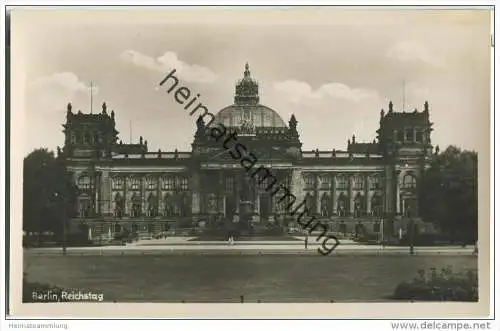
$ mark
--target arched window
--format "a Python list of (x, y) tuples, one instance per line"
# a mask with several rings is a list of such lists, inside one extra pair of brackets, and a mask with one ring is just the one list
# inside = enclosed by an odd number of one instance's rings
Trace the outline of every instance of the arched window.
[(321, 175), (319, 179), (320, 183), (320, 189), (322, 189), (326, 190), (330, 188), (330, 177), (327, 175)]
[(140, 197), (135, 194), (132, 197), (132, 217), (140, 217), (142, 212), (142, 205)]
[(346, 176), (339, 176), (336, 180), (336, 188), (339, 190), (347, 190), (348, 188), (348, 180)]
[(83, 176), (81, 176), (78, 180), (78, 187), (81, 189), (89, 189), (91, 184), (90, 177), (85, 175)]
[(90, 144), (92, 141), (91, 142), (92, 136), (90, 133), (84, 133), (84, 144)]
[(179, 201), (180, 205), (178, 209), (181, 217), (182, 215), (183, 217), (188, 216), (191, 214), (191, 208), (190, 210), (191, 205), (189, 199), (189, 197), (187, 193), (183, 193), (179, 198)]
[(176, 195), (172, 195), (167, 193), (164, 198), (164, 205), (165, 215), (170, 217), (177, 216), (181, 215), (182, 210), (181, 209), (182, 200), (182, 196)]
[(314, 176), (310, 174), (306, 174), (305, 176), (304, 174), (305, 188), (308, 189), (313, 189), (315, 188), (314, 177)]
[(359, 193), (358, 193), (355, 198), (354, 201), (354, 213), (356, 217), (362, 216), (365, 209), (364, 197)]
[(308, 212), (307, 213), (308, 216), (312, 215), (315, 211), (314, 197), (308, 192), (305, 196), (305, 200), (304, 198), (305, 203), (305, 207)]
[(340, 216), (345, 216), (347, 212), (348, 208), (348, 197), (343, 193), (341, 193), (338, 198), (337, 201), (337, 214)]
[(381, 177), (379, 175), (375, 175), (370, 178), (370, 187), (372, 190), (376, 190), (381, 188)]
[(121, 195), (120, 193), (116, 193), (114, 200), (115, 204), (114, 213), (115, 217), (121, 218), (123, 216), (124, 210), (124, 199)]
[(364, 181), (362, 176), (355, 176), (354, 179), (354, 189), (357, 190), (362, 190), (364, 187)]
[(83, 195), (81, 195), (78, 199), (78, 203), (79, 217), (82, 218), (91, 216), (91, 201), (89, 196), (85, 194)]
[(157, 182), (155, 178), (153, 177), (147, 177), (146, 182), (146, 186), (147, 190), (156, 190), (157, 186)]
[(77, 142), (76, 136), (74, 132), (71, 132), (70, 137), (70, 141), (73, 145), (74, 144)]
[(173, 177), (163, 177), (162, 180), (163, 189), (166, 190), (173, 190), (175, 185), (175, 182)]
[(115, 223), (114, 228), (114, 232), (116, 233), (120, 233), (122, 231), (122, 227), (119, 223)]
[(147, 206), (147, 212), (149, 217), (156, 217), (157, 215), (157, 208), (158, 208), (157, 204), (157, 200), (156, 196), (152, 193), (150, 193), (147, 200), (148, 205)]
[(133, 190), (138, 190), (140, 187), (140, 180), (138, 178), (134, 177), (131, 180), (130, 188)]
[(206, 204), (207, 212), (212, 213), (217, 211), (217, 198), (215, 194), (213, 192), (206, 197)]
[(116, 177), (112, 179), (112, 186), (113, 190), (122, 190), (123, 188), (124, 181), (122, 177)]
[(383, 215), (383, 211), (382, 198), (379, 194), (376, 194), (372, 197), (371, 202), (371, 208), (373, 216), (381, 217)]
[(408, 174), (403, 177), (402, 187), (406, 189), (412, 189), (416, 188), (417, 184), (416, 181), (416, 177), (410, 174)]
[(326, 217), (330, 216), (330, 209), (331, 211), (330, 204), (330, 199), (327, 193), (325, 193), (322, 195), (321, 202), (321, 216)]
[(188, 190), (188, 179), (185, 177), (180, 177), (179, 179), (180, 185), (179, 185), (181, 190)]

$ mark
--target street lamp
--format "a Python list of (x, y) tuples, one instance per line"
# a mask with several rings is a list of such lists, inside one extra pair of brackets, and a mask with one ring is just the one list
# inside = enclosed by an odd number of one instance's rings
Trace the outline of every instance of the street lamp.
[[(62, 250), (63, 255), (66, 255), (67, 250), (67, 246), (66, 237), (67, 237), (66, 232), (67, 232), (66, 225), (66, 216), (64, 211), (66, 206), (64, 205), (61, 207), (63, 208), (62, 213), (63, 231)], [(54, 195), (56, 201), (59, 201), (59, 196), (60, 196), (58, 192), (55, 192)], [(57, 206), (56, 204), (56, 208), (58, 208), (61, 206)]]
[(410, 231), (409, 235), (409, 243), (410, 255), (414, 255), (414, 234), (415, 230), (414, 221), (411, 214), (411, 207), (408, 207), (407, 212), (408, 212), (409, 222)]

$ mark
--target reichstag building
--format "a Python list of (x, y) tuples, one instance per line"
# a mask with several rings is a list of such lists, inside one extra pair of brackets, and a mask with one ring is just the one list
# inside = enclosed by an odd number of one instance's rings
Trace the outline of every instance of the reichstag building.
[[(203, 124), (198, 121), (191, 150), (181, 151), (150, 151), (146, 140), (141, 137), (137, 143), (125, 144), (119, 140), (114, 111), (109, 112), (104, 102), (101, 113), (88, 114), (72, 111), (72, 106), (68, 103), (66, 121), (64, 125), (65, 143), (60, 153), (79, 190), (75, 212), (70, 223), (71, 231), (87, 231), (90, 239), (109, 237), (125, 229), (147, 237), (172, 228), (207, 228), (216, 224), (240, 224), (241, 229), (263, 226), (274, 222), (290, 228), (298, 227), (283, 203), (278, 203), (281, 197), (266, 190), (267, 183), (252, 181), (240, 163), (229, 155), (220, 142), (215, 142), (208, 136)], [(299, 201), (304, 201), (310, 214), (321, 220), (332, 232), (351, 233), (361, 228), (365, 231), (393, 235), (406, 230), (411, 218), (422, 232), (429, 228), (419, 217), (418, 189), (421, 174), (433, 156), (431, 141), (432, 124), (429, 119), (429, 104), (425, 102), (422, 111), (397, 112), (390, 101), (387, 111), (381, 109), (379, 127), (372, 142), (357, 142), (355, 135), (349, 138), (346, 148), (327, 150), (303, 150), (300, 134), (297, 129), (298, 118), (293, 115), (286, 121), (274, 110), (260, 103), (258, 83), (253, 79), (247, 64), (243, 78), (236, 84), (234, 103), (215, 113), (215, 121), (240, 134), (237, 140), (257, 157), (259, 164), (268, 167)]]

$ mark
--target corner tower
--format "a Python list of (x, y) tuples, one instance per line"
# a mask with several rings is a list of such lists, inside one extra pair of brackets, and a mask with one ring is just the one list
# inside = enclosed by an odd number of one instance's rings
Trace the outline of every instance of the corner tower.
[(73, 113), (71, 102), (67, 106), (66, 124), (63, 124), (65, 137), (64, 153), (66, 157), (77, 159), (96, 159), (109, 157), (116, 142), (118, 132), (115, 128), (115, 115), (113, 110), (108, 115), (106, 102), (102, 104), (102, 112), (97, 114), (84, 114), (80, 111)]
[(416, 109), (411, 112), (396, 112), (391, 101), (387, 113), (382, 109), (380, 113), (380, 127), (378, 133), (379, 150), (383, 154), (386, 165), (386, 196), (391, 198), (386, 200), (386, 210), (397, 218), (407, 221), (419, 218), (419, 205), (418, 200), (421, 176), (429, 164), (433, 149), (431, 141), (432, 124), (429, 118), (429, 105), (427, 100), (424, 104), (424, 109), (420, 112)]

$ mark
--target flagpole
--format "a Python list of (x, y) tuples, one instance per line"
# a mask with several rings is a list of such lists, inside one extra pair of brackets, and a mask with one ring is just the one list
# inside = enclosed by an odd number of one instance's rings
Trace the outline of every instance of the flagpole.
[(402, 101), (403, 103), (402, 108), (402, 112), (404, 112), (405, 102), (406, 87), (406, 83), (404, 78), (403, 83), (403, 97)]
[(90, 85), (90, 112), (92, 115), (93, 111), (93, 83), (91, 80)]

